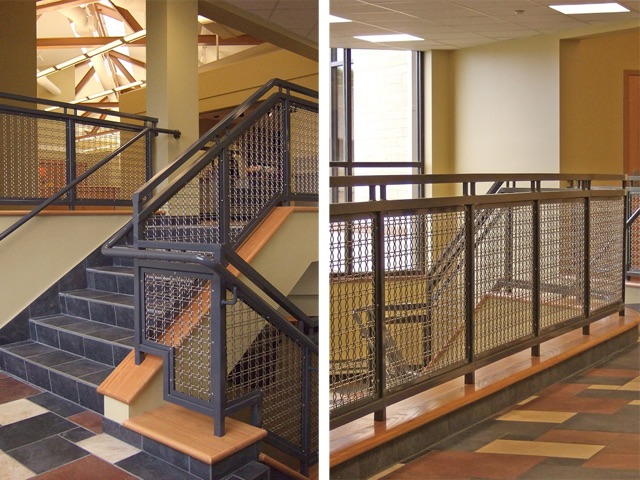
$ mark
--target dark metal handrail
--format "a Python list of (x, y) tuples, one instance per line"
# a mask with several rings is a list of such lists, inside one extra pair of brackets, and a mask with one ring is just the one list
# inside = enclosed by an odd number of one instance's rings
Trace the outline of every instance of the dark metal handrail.
[(76, 186), (119, 155), (133, 144), (148, 134), (153, 129), (145, 128), (135, 136), (88, 170), (68, 184), (28, 213), (10, 227), (0, 234), (0, 241), (4, 240), (7, 236), (14, 232), (23, 225), (36, 216), (45, 209), (70, 191)]

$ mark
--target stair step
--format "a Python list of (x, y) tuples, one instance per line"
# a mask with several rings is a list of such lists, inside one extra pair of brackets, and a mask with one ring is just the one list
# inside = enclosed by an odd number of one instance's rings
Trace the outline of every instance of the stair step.
[(134, 299), (132, 295), (127, 295), (119, 293), (108, 292), (92, 289), (83, 289), (59, 293), (62, 313), (68, 315), (107, 324), (126, 328), (133, 329), (133, 313)]
[(97, 393), (97, 387), (113, 370), (113, 366), (98, 362), (30, 340), (0, 347), (0, 354), (5, 371), (35, 385), (100, 414), (104, 414), (104, 401), (102, 395)]
[(106, 266), (87, 268), (87, 280), (89, 288), (102, 291), (129, 295), (133, 295), (134, 277), (134, 271), (132, 267), (115, 265), (117, 266)]
[(31, 338), (43, 344), (71, 353), (112, 366), (117, 366), (133, 348), (133, 333), (131, 329), (112, 326), (102, 323), (65, 315), (57, 315), (30, 320)]

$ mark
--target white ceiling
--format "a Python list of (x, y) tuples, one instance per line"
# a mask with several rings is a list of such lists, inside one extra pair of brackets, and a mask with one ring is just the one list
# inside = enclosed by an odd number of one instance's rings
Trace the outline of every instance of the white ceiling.
[[(516, 38), (569, 30), (592, 25), (640, 18), (640, 0), (619, 0), (620, 4), (632, 11), (628, 13), (575, 15), (568, 16), (551, 9), (549, 5), (576, 3), (603, 3), (610, 0), (560, 0), (556, 1), (542, 0), (330, 0), (330, 14), (352, 20), (352, 23), (335, 23), (330, 25), (330, 43), (332, 47), (357, 48), (390, 48), (408, 50), (456, 49)], [(399, 42), (378, 44), (352, 38), (356, 35), (378, 35), (395, 33), (410, 34), (424, 39), (424, 41)]]

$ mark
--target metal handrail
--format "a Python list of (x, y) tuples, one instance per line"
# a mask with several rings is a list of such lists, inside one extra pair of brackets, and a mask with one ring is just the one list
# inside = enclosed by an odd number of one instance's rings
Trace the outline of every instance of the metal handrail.
[(32, 210), (15, 223), (0, 234), (0, 241), (4, 240), (8, 236), (30, 220), (36, 216), (46, 208), (62, 197), (70, 191), (76, 186), (119, 155), (137, 141), (148, 134), (153, 129), (149, 128), (144, 128), (139, 133), (99, 162), (68, 184)]

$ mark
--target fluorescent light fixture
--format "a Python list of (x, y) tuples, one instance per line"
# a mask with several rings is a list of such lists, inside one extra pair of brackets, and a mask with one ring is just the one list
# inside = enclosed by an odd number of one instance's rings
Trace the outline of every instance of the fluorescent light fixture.
[(620, 13), (629, 12), (630, 10), (617, 3), (593, 3), (591, 4), (578, 4), (556, 5), (550, 5), (551, 8), (561, 13), (569, 15), (586, 14), (611, 13)]
[(92, 100), (98, 98), (106, 96), (115, 92), (112, 90), (107, 90), (109, 91), (105, 91), (98, 93), (90, 95), (86, 98), (89, 100)]
[(122, 40), (126, 43), (130, 43), (138, 40), (145, 37), (146, 35), (146, 30), (144, 29), (130, 34), (122, 38)]
[(46, 69), (38, 72), (37, 74), (37, 78), (40, 78), (51, 74), (55, 72), (57, 70), (53, 67), (50, 67)]
[(333, 15), (329, 15), (329, 23), (348, 23), (353, 21), (351, 20)]
[(61, 70), (68, 67), (82, 62), (88, 59), (85, 55), (81, 55), (56, 65), (54, 69)]
[(107, 52), (116, 48), (124, 43), (122, 39), (118, 39), (88, 52), (85, 54), (89, 57), (93, 57)]
[(134, 88), (134, 87), (143, 85), (144, 81), (137, 81), (129, 84), (119, 86), (115, 88), (114, 89), (115, 92), (119, 92), (130, 88)]
[(377, 43), (397, 42), (418, 41), (422, 41), (423, 39), (412, 35), (406, 34), (389, 34), (385, 35), (377, 35), (355, 36), (354, 38), (366, 41)]

